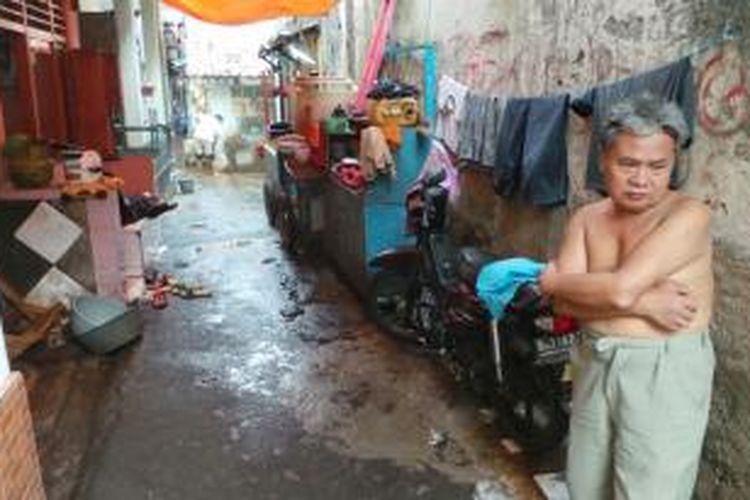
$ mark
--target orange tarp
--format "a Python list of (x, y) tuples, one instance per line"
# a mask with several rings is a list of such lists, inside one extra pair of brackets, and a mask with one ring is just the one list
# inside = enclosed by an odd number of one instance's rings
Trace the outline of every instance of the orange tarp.
[(163, 0), (167, 4), (205, 21), (220, 24), (239, 24), (273, 18), (293, 16), (317, 16), (325, 14), (338, 0)]

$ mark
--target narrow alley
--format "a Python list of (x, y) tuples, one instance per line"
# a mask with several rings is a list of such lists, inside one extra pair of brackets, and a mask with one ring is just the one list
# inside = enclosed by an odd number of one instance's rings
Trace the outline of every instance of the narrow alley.
[(750, 3), (746, 0), (147, 0), (10, 0), (0, 2), (0, 500), (608, 500), (730, 500), (750, 498), (750, 308)]
[[(155, 222), (145, 247), (160, 270), (208, 284), (214, 295), (209, 299), (186, 301), (174, 297), (163, 311), (144, 309), (143, 341), (112, 359), (53, 362), (32, 357), (28, 362), (42, 369), (30, 373), (33, 414), (58, 442), (40, 451), (49, 499), (237, 499), (256, 498), (397, 499), (416, 498), (475, 499), (535, 498), (537, 492), (520, 459), (506, 454), (481, 408), (431, 358), (394, 342), (365, 319), (359, 303), (322, 262), (291, 262), (280, 249), (278, 235), (266, 225), (258, 175), (200, 176), (196, 193), (176, 197), (181, 210)], [(62, 356), (52, 350), (40, 356)]]

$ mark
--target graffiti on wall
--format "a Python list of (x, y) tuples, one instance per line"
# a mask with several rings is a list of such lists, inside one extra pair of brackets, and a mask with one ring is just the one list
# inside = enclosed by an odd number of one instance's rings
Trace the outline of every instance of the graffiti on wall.
[[(507, 30), (495, 28), (480, 34), (459, 33), (449, 37), (443, 50), (449, 56), (443, 59), (455, 65), (446, 69), (471, 88), (482, 92), (492, 92), (502, 89), (508, 91), (526, 93), (546, 93), (562, 87), (587, 85), (629, 75), (632, 69), (616, 58), (611, 48), (591, 35), (584, 35), (579, 47), (568, 50), (558, 50), (550, 48), (551, 40), (545, 36), (540, 36), (537, 44), (527, 44), (523, 47), (514, 47), (510, 40), (511, 35)], [(535, 75), (544, 75), (541, 80)]]
[[(451, 56), (445, 60), (457, 62), (457, 67), (451, 69), (462, 82), (471, 88), (482, 91), (491, 91), (500, 88), (517, 88), (520, 81), (519, 69), (520, 65), (520, 55), (508, 57), (508, 48), (506, 44), (509, 35), (508, 31), (502, 28), (497, 28), (486, 31), (478, 36), (470, 33), (461, 33), (451, 36), (447, 41), (447, 52)], [(501, 56), (506, 53), (506, 57)]]
[(748, 71), (737, 50), (729, 49), (721, 49), (708, 60), (701, 72), (699, 80), (698, 101), (699, 120), (702, 127), (707, 133), (717, 136), (723, 136), (730, 135), (740, 130), (750, 122), (750, 93), (747, 82)]

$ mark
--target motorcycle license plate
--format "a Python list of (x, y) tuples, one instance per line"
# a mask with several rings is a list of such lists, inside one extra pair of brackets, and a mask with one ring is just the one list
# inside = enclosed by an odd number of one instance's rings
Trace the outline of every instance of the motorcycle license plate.
[(537, 351), (538, 364), (547, 364), (564, 362), (568, 361), (570, 351), (576, 342), (576, 335), (565, 335), (563, 336), (549, 336), (539, 337), (535, 339), (535, 343)]

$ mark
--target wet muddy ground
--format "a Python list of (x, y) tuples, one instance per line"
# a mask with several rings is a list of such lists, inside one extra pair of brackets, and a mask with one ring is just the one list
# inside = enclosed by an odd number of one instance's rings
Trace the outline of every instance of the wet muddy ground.
[(276, 233), (266, 225), (262, 206), (260, 177), (250, 175), (196, 176), (196, 193), (177, 196), (178, 210), (150, 223), (145, 250), (152, 265), (181, 279), (204, 284), (214, 292), (211, 298), (186, 300), (171, 296), (166, 310), (142, 309), (144, 339), (111, 357), (95, 358), (71, 346), (33, 351), (20, 365), (27, 377), (49, 499), (112, 500), (155, 499), (477, 499), (542, 498), (525, 459), (504, 449), (491, 413), (454, 382), (434, 359), (392, 340), (367, 321), (357, 300), (321, 260), (289, 260), (280, 249)]

